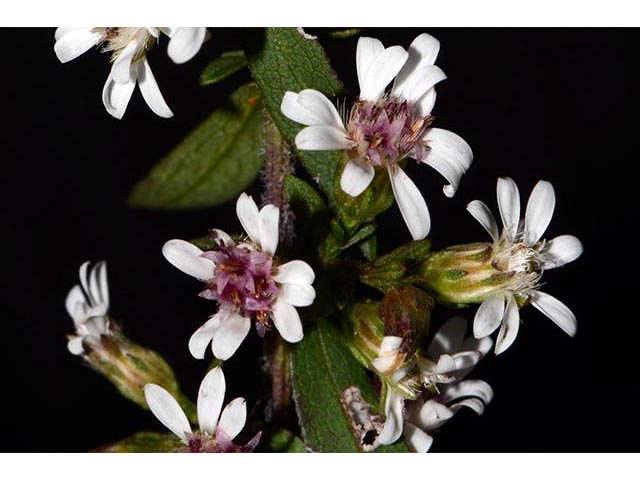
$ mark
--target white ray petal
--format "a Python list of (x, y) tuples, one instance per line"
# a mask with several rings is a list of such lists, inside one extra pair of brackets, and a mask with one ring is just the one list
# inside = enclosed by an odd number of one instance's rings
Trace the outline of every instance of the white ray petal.
[(519, 330), (520, 320), (519, 310), (514, 295), (509, 295), (504, 315), (504, 319), (496, 340), (495, 351), (496, 355), (502, 353), (508, 349), (516, 339)]
[(412, 181), (399, 166), (395, 165), (395, 168), (389, 168), (388, 170), (394, 195), (402, 216), (414, 240), (419, 240), (423, 239), (428, 235), (430, 228), (430, 217), (427, 205), (420, 191)]
[(293, 260), (279, 266), (276, 273), (273, 277), (275, 281), (281, 284), (311, 285), (315, 279), (315, 274), (310, 265), (301, 260)]
[(464, 139), (456, 134), (447, 130), (435, 128), (430, 128), (422, 139), (429, 145), (429, 150), (425, 157), (422, 161), (435, 169), (449, 181), (449, 185), (446, 185), (443, 189), (446, 196), (451, 197), (455, 194), (462, 177), (471, 164), (473, 159), (473, 154), (471, 149)]
[(419, 99), (416, 103), (415, 106), (417, 110), (417, 114), (421, 116), (426, 116), (430, 114), (435, 106), (437, 95), (435, 87), (430, 89), (430, 90), (426, 92), (424, 96)]
[(418, 426), (428, 431), (432, 431), (438, 428), (448, 421), (453, 416), (453, 412), (446, 406), (434, 400), (427, 400), (418, 413)]
[(346, 164), (340, 180), (341, 189), (350, 196), (355, 197), (359, 195), (368, 187), (375, 176), (375, 170), (373, 166), (366, 163), (353, 160), (349, 160)]
[(568, 335), (573, 337), (577, 331), (577, 321), (575, 316), (571, 310), (563, 303), (554, 297), (541, 291), (535, 291), (530, 294), (531, 304), (549, 318)]
[(292, 120), (307, 126), (316, 125), (326, 125), (333, 126), (345, 132), (345, 130), (342, 120), (334, 104), (323, 94), (317, 90), (309, 89), (305, 89), (298, 94), (291, 92), (286, 92), (281, 103), (281, 110), (283, 114)]
[(284, 340), (291, 343), (299, 342), (303, 337), (303, 330), (301, 321), (297, 310), (290, 304), (282, 299), (277, 299), (273, 306), (272, 318), (274, 325)]
[(69, 352), (75, 355), (80, 355), (84, 353), (83, 340), (83, 336), (72, 336), (68, 341), (67, 345)]
[(503, 320), (505, 309), (505, 298), (503, 292), (498, 292), (485, 299), (477, 311), (474, 320), (473, 329), (475, 338), (482, 338), (492, 334), (498, 327)]
[(267, 204), (259, 211), (258, 224), (259, 245), (263, 252), (273, 257), (277, 249), (279, 237), (279, 210), (275, 205)]
[(406, 82), (402, 90), (398, 96), (402, 99), (404, 99), (413, 104), (417, 102), (431, 89), (438, 83), (446, 79), (447, 78), (444, 72), (437, 65), (427, 65), (414, 72)]
[(417, 70), (425, 66), (434, 64), (440, 49), (440, 44), (438, 40), (430, 35), (423, 33), (414, 39), (408, 50), (408, 59), (399, 73), (396, 78), (392, 92), (392, 95), (398, 97), (401, 93), (405, 84)]
[(133, 60), (138, 50), (138, 45), (137, 41), (130, 41), (127, 45), (118, 55), (112, 66), (111, 73), (115, 82), (122, 85), (135, 81), (135, 76), (132, 67)]
[(529, 245), (533, 245), (541, 238), (549, 224), (555, 208), (555, 193), (552, 184), (546, 181), (541, 180), (536, 185), (530, 195), (526, 208), (524, 229), (526, 233), (526, 241)]
[(221, 367), (215, 367), (208, 372), (201, 383), (199, 390), (197, 402), (197, 411), (200, 430), (209, 434), (214, 435), (222, 407), (226, 388), (225, 378)]
[(243, 228), (254, 244), (260, 244), (259, 229), (258, 225), (259, 223), (259, 210), (253, 198), (245, 193), (242, 193), (239, 197), (236, 203), (236, 210), (237, 216)]
[(69, 292), (66, 298), (65, 302), (66, 310), (73, 320), (76, 327), (80, 323), (85, 319), (83, 313), (85, 309), (82, 307), (86, 304), (86, 300), (80, 285), (75, 285)]
[(234, 354), (248, 334), (251, 324), (250, 319), (242, 316), (236, 313), (232, 313), (227, 317), (221, 320), (220, 325), (213, 336), (212, 343), (212, 350), (215, 357), (221, 360), (227, 360)]
[(206, 38), (207, 29), (203, 27), (178, 27), (173, 31), (167, 47), (167, 54), (175, 64), (181, 64), (187, 62), (197, 54)]
[(410, 451), (414, 453), (424, 453), (428, 452), (432, 445), (434, 438), (421, 429), (409, 422), (404, 422), (404, 436)]
[(486, 381), (475, 379), (470, 380), (466, 380), (456, 384), (451, 384), (446, 387), (445, 394), (449, 401), (451, 401), (466, 397), (476, 397), (483, 401), (486, 405), (492, 401), (494, 394), (493, 389)]
[(225, 232), (221, 230), (217, 229), (211, 229), (210, 232), (213, 238), (217, 240), (219, 240), (223, 242), (225, 246), (231, 248), (235, 246), (235, 243), (231, 237)]
[(436, 359), (442, 355), (458, 352), (463, 341), (467, 326), (467, 321), (463, 318), (458, 316), (450, 319), (438, 330), (430, 344), (427, 351), (432, 358)]
[(356, 57), (356, 66), (359, 85), (361, 90), (368, 70), (373, 62), (384, 50), (383, 44), (378, 39), (367, 37), (360, 37), (357, 44)]
[(489, 234), (494, 242), (499, 241), (499, 232), (496, 220), (488, 206), (483, 202), (479, 200), (474, 200), (467, 205), (467, 210), (485, 229)]
[(314, 288), (310, 285), (289, 284), (285, 284), (280, 287), (280, 293), (277, 297), (296, 307), (305, 307), (311, 305), (315, 299), (316, 293)]
[(508, 232), (508, 236), (511, 241), (515, 238), (518, 228), (520, 220), (520, 196), (518, 188), (515, 182), (510, 177), (500, 177), (497, 182), (497, 200), (503, 226), (504, 230)]
[(187, 434), (192, 433), (188, 419), (182, 409), (172, 395), (163, 388), (154, 384), (146, 384), (143, 389), (146, 401), (151, 411), (160, 421), (164, 425), (177, 436), (186, 444), (187, 442)]
[(363, 82), (361, 84), (360, 98), (364, 100), (377, 101), (384, 93), (386, 87), (396, 76), (408, 58), (408, 54), (401, 46), (394, 46), (386, 49), (375, 58), (371, 63), (365, 74)]
[(347, 138), (346, 132), (342, 129), (327, 125), (314, 125), (302, 129), (297, 135), (295, 139), (296, 147), (301, 150), (317, 150), (321, 151), (330, 150), (343, 150), (351, 148), (351, 143)]
[(183, 272), (200, 280), (205, 282), (209, 280), (213, 277), (215, 266), (211, 260), (201, 256), (203, 251), (196, 246), (183, 240), (178, 239), (174, 239), (166, 242), (162, 248), (162, 252), (165, 258), (174, 266)]
[(545, 258), (543, 268), (546, 269), (551, 269), (562, 266), (575, 260), (583, 253), (583, 247), (581, 242), (577, 237), (570, 235), (561, 235), (546, 243), (543, 253)]
[(384, 426), (377, 439), (378, 443), (384, 445), (388, 445), (393, 443), (401, 437), (404, 422), (402, 413), (404, 405), (404, 400), (399, 394), (394, 391), (390, 390), (387, 394), (385, 401), (385, 412), (386, 418)]
[(115, 81), (110, 73), (103, 88), (102, 97), (103, 103), (108, 113), (117, 119), (121, 119), (125, 112), (136, 85), (136, 81), (135, 79), (125, 84), (120, 84)]
[(227, 405), (222, 412), (218, 426), (218, 429), (221, 430), (232, 440), (241, 432), (245, 425), (247, 416), (246, 403), (245, 399), (240, 397), (235, 399)]
[(204, 359), (206, 348), (212, 340), (221, 323), (221, 318), (219, 313), (214, 315), (191, 335), (188, 346), (190, 352), (195, 359)]
[(100, 40), (102, 35), (99, 33), (92, 32), (92, 28), (75, 28), (59, 36), (58, 35), (59, 28), (56, 32), (56, 42), (54, 46), (54, 50), (60, 62), (65, 63), (73, 60), (93, 47), (95, 47)]
[(463, 407), (469, 408), (479, 415), (483, 414), (485, 409), (485, 405), (480, 399), (476, 398), (467, 398), (455, 403), (450, 405), (450, 409), (455, 413)]
[(158, 85), (145, 56), (137, 63), (138, 75), (137, 73), (139, 87), (144, 99), (152, 111), (157, 115), (163, 118), (169, 118), (173, 116), (173, 113), (164, 99)]

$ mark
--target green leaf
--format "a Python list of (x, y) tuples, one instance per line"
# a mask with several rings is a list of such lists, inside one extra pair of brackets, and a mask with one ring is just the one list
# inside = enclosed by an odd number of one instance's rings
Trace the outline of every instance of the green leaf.
[(239, 70), (247, 66), (247, 61), (243, 51), (241, 50), (225, 52), (219, 57), (211, 61), (204, 70), (200, 77), (200, 85), (203, 86), (216, 83), (230, 76)]
[(175, 435), (171, 433), (141, 432), (137, 432), (132, 436), (111, 444), (106, 445), (93, 450), (93, 452), (104, 453), (153, 453), (160, 452), (162, 453), (171, 452), (183, 446)]
[(349, 38), (359, 34), (361, 30), (360, 28), (349, 28), (336, 30), (331, 31), (328, 35), (330, 38), (343, 39)]
[[(349, 387), (357, 387), (366, 401), (375, 406), (378, 402), (365, 372), (350, 352), (335, 326), (326, 319), (321, 319), (311, 328), (306, 331), (304, 340), (293, 347), (292, 359), (294, 398), (305, 445), (314, 451), (327, 452), (356, 452), (363, 451), (363, 447), (352, 431), (351, 418), (341, 400), (344, 391)], [(405, 443), (401, 441), (393, 445), (377, 449), (376, 452), (393, 451), (408, 451)]]
[[(286, 91), (298, 92), (306, 88), (316, 89), (331, 98), (343, 92), (343, 85), (337, 78), (320, 44), (315, 40), (304, 37), (296, 28), (268, 28), (263, 30), (251, 29), (247, 36), (245, 49), (251, 73), (263, 95), (265, 105), (282, 135), (292, 146), (296, 135), (303, 126), (286, 118), (280, 111), (281, 102)], [(327, 196), (330, 206), (335, 205), (334, 181), (338, 164), (344, 153), (340, 151), (324, 152), (299, 150), (297, 154), (303, 165), (320, 186)]]
[(268, 439), (268, 451), (276, 453), (307, 453), (304, 444), (301, 439), (288, 430), (278, 430)]
[(263, 159), (259, 152), (262, 150), (264, 122), (259, 94), (254, 85), (244, 85), (231, 95), (229, 105), (215, 111), (154, 167), (145, 179), (137, 184), (129, 198), (131, 206), (161, 209), (174, 209), (203, 208), (217, 205), (236, 197), (251, 184), (260, 171)]
[(288, 175), (285, 179), (285, 189), (290, 206), (295, 216), (296, 236), (302, 239), (303, 245), (317, 245), (326, 237), (329, 227), (329, 215), (324, 201), (315, 189), (302, 180), (292, 175)]
[(368, 238), (374, 234), (376, 230), (376, 224), (366, 224), (352, 236), (349, 240), (343, 247), (344, 250)]

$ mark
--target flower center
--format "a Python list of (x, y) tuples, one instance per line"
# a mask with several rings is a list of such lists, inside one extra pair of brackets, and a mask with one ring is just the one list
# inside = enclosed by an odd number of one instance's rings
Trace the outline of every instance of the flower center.
[(206, 290), (200, 294), (206, 298), (215, 300), (246, 317), (252, 317), (266, 329), (270, 328), (268, 313), (272, 311), (272, 305), (278, 293), (278, 289), (272, 277), (272, 257), (258, 250), (252, 245), (244, 243), (229, 248), (219, 239), (217, 248), (202, 255), (213, 261), (216, 266), (213, 277), (210, 281)]
[(348, 136), (356, 145), (348, 152), (352, 158), (363, 159), (374, 166), (389, 167), (410, 155), (419, 161), (426, 155), (429, 147), (423, 139), (424, 134), (433, 121), (433, 117), (429, 115), (423, 117), (418, 115), (410, 103), (391, 98), (384, 98), (375, 103), (358, 99), (352, 108), (347, 125)]
[(521, 239), (510, 241), (506, 238), (501, 238), (498, 248), (496, 248), (492, 266), (498, 270), (512, 274), (512, 278), (510, 282), (509, 289), (514, 293), (524, 293), (537, 287), (542, 276), (542, 271), (541, 266), (542, 262), (540, 251), (545, 244), (541, 243), (531, 246)]
[(97, 27), (92, 30), (103, 34), (100, 44), (103, 46), (103, 52), (112, 52), (111, 61), (115, 61), (125, 48), (132, 42), (136, 42), (137, 46), (135, 55), (133, 61), (137, 61), (149, 50), (156, 44), (156, 38), (147, 27)]

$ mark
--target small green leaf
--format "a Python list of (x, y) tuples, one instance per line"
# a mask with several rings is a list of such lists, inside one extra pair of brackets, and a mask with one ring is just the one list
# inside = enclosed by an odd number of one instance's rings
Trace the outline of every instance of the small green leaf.
[(241, 50), (225, 52), (219, 57), (211, 61), (204, 70), (200, 77), (200, 85), (204, 86), (216, 83), (230, 76), (239, 70), (247, 66), (247, 61), (243, 51)]
[(359, 34), (362, 29), (356, 28), (349, 28), (336, 30), (331, 31), (328, 35), (330, 38), (343, 39), (349, 38)]
[[(286, 118), (279, 110), (284, 94), (288, 91), (299, 92), (304, 89), (316, 89), (331, 98), (343, 92), (343, 85), (337, 78), (320, 44), (315, 40), (305, 37), (296, 28), (251, 29), (247, 36), (245, 49), (251, 73), (263, 95), (265, 104), (277, 127), (285, 139), (293, 146), (295, 137), (303, 126)], [(308, 172), (318, 183), (327, 196), (330, 206), (335, 205), (334, 180), (338, 164), (344, 153), (340, 151), (325, 152), (313, 151), (297, 151), (297, 155)]]
[(171, 452), (183, 446), (175, 435), (171, 433), (141, 432), (137, 432), (132, 436), (111, 444), (99, 447), (92, 452), (101, 453), (162, 453)]
[(303, 441), (291, 432), (283, 429), (275, 432), (268, 440), (268, 451), (276, 453), (307, 453)]
[[(305, 332), (305, 338), (293, 348), (292, 361), (294, 398), (305, 445), (314, 451), (325, 452), (358, 452), (364, 449), (360, 441), (354, 435), (349, 414), (341, 399), (348, 387), (357, 387), (366, 401), (373, 405), (378, 403), (365, 372), (353, 356), (335, 326), (326, 319), (322, 319)], [(377, 449), (376, 451), (407, 451), (406, 444), (401, 441), (391, 446)]]
[(203, 208), (217, 205), (234, 198), (251, 184), (258, 174), (262, 165), (262, 157), (259, 153), (263, 144), (264, 120), (258, 91), (254, 85), (244, 85), (231, 95), (229, 105), (215, 111), (154, 167), (146, 178), (137, 184), (129, 198), (129, 203), (136, 207), (171, 209)]
[(365, 240), (375, 233), (376, 229), (376, 224), (366, 224), (352, 236), (349, 240), (344, 246), (343, 249), (346, 249), (352, 246), (357, 244), (362, 241)]
[(362, 253), (366, 260), (370, 261), (374, 261), (377, 256), (377, 236), (372, 235), (360, 243), (359, 247)]

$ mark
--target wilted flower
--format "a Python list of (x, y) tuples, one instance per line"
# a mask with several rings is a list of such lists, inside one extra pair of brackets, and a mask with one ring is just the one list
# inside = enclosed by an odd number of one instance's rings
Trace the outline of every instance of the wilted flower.
[(539, 181), (531, 193), (526, 209), (524, 220), (520, 220), (520, 198), (517, 186), (512, 179), (505, 177), (497, 181), (497, 199), (503, 226), (502, 234), (499, 233), (496, 221), (486, 204), (478, 200), (471, 202), (467, 209), (489, 233), (493, 240), (490, 262), (493, 268), (505, 274), (507, 280), (493, 289), (480, 306), (476, 314), (474, 324), (474, 335), (478, 338), (486, 337), (492, 333), (502, 324), (496, 343), (496, 354), (503, 352), (512, 344), (517, 335), (520, 321), (519, 307), (529, 302), (548, 317), (570, 336), (575, 335), (577, 327), (576, 318), (569, 308), (554, 297), (539, 290), (540, 282), (544, 271), (564, 265), (578, 258), (583, 250), (581, 242), (573, 235), (561, 235), (547, 242), (541, 238), (550, 222), (555, 206), (555, 194), (552, 184), (546, 181)]
[(123, 116), (136, 85), (138, 85), (145, 100), (154, 113), (165, 118), (173, 116), (160, 91), (146, 58), (146, 54), (160, 39), (161, 32), (170, 37), (167, 49), (169, 57), (176, 63), (184, 63), (193, 57), (199, 50), (207, 35), (206, 28), (200, 27), (59, 27), (55, 33), (55, 52), (62, 64), (72, 60), (93, 47), (102, 46), (103, 51), (111, 53), (112, 68), (103, 89), (102, 99), (108, 113), (119, 119)]
[[(307, 126), (299, 132), (296, 138), (296, 147), (302, 150), (345, 150), (349, 157), (340, 180), (342, 190), (353, 197), (360, 195), (371, 184), (377, 169), (387, 170), (399, 209), (413, 238), (417, 240), (426, 237), (430, 229), (430, 215), (425, 201), (415, 184), (404, 172), (399, 162), (407, 158), (413, 158), (418, 162), (430, 165), (445, 177), (450, 183), (444, 187), (444, 193), (450, 197), (454, 195), (462, 176), (470, 166), (473, 157), (471, 149), (461, 137), (449, 131), (431, 127), (433, 120), (431, 113), (436, 97), (434, 85), (447, 78), (441, 69), (434, 65), (440, 46), (438, 40), (427, 34), (421, 34), (413, 41), (408, 52), (398, 45), (386, 49), (378, 39), (362, 37), (358, 41), (356, 63), (360, 92), (345, 125), (334, 105), (319, 91), (308, 89), (298, 93), (285, 92), (280, 109), (290, 119)], [(390, 93), (385, 93), (386, 88), (396, 78)]]
[(144, 394), (149, 407), (156, 417), (184, 443), (185, 447), (178, 451), (186, 453), (220, 453), (253, 452), (260, 439), (262, 432), (258, 432), (245, 446), (237, 446), (232, 442), (245, 426), (247, 416), (245, 399), (240, 397), (227, 404), (221, 413), (226, 387), (224, 375), (220, 368), (216, 367), (208, 372), (200, 386), (197, 402), (197, 412), (200, 431), (194, 434), (186, 415), (174, 397), (162, 387), (154, 384), (148, 384), (144, 386)]
[(218, 312), (193, 334), (189, 343), (191, 354), (197, 358), (203, 358), (206, 347), (211, 342), (213, 353), (219, 359), (226, 360), (235, 352), (248, 333), (251, 319), (255, 320), (258, 333), (262, 335), (273, 325), (285, 340), (292, 343), (300, 341), (303, 337), (302, 325), (296, 308), (311, 305), (315, 298), (315, 291), (312, 285), (315, 275), (311, 267), (304, 261), (294, 260), (278, 265), (274, 257), (278, 245), (279, 223), (279, 209), (270, 203), (259, 210), (251, 197), (243, 193), (236, 203), (237, 215), (250, 240), (237, 243), (227, 234), (220, 230), (211, 230), (216, 245), (212, 250), (204, 252), (193, 244), (182, 240), (170, 240), (163, 246), (163, 253), (166, 259), (180, 270), (206, 283), (206, 289), (199, 294), (204, 298), (217, 301), (219, 305)]

